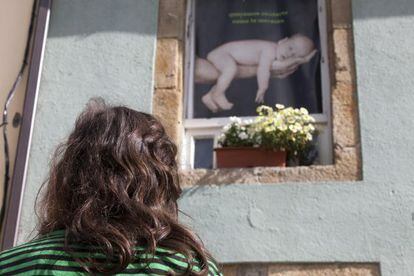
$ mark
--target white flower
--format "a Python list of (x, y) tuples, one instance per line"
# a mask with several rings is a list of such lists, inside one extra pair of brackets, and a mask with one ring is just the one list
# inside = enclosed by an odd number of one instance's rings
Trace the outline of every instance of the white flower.
[(242, 123), (241, 119), (236, 116), (232, 116), (229, 118), (232, 123), (235, 123), (240, 125)]
[(286, 126), (288, 125), (283, 124), (278, 127), (278, 129), (282, 131), (286, 131), (288, 127)]
[(296, 129), (300, 131), (301, 129), (302, 131), (302, 125), (300, 123), (296, 122), (294, 126), (295, 126)]
[(295, 110), (291, 107), (289, 107), (284, 110), (286, 115), (293, 115), (294, 111)]
[(256, 109), (257, 113), (261, 114), (259, 115), (268, 114), (273, 114), (273, 109), (271, 107), (263, 105), (260, 106)]
[(296, 133), (298, 130), (296, 126), (297, 125), (289, 125), (289, 129), (294, 133)]
[(224, 126), (223, 129), (224, 132), (228, 131), (231, 127), (231, 124), (228, 124)]
[(244, 140), (248, 138), (248, 135), (244, 132), (240, 132), (242, 133), (239, 133), (238, 137), (242, 140)]
[(256, 132), (256, 128), (253, 126), (251, 126), (247, 128), (246, 131), (248, 134), (252, 135)]
[(284, 109), (285, 107), (285, 106), (281, 104), (277, 104), (275, 105), (277, 109)]
[(305, 115), (308, 115), (309, 113), (307, 109), (302, 107), (301, 106), (300, 111), (301, 113)]

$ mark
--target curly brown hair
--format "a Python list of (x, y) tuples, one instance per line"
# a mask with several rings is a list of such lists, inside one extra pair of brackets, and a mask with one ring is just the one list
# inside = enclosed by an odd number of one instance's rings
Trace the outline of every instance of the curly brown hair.
[(48, 179), (45, 183), (43, 193), (37, 209), (40, 219), (38, 227), (40, 237), (57, 229), (65, 229), (65, 251), (72, 252), (70, 245), (80, 243), (99, 248), (113, 264), (109, 266), (90, 259), (75, 259), (89, 272), (117, 273), (126, 268), (136, 257), (134, 248), (138, 246), (146, 248), (147, 253), (153, 254), (158, 246), (169, 248), (188, 257), (187, 261), (189, 270), (196, 259), (203, 270), (198, 274), (203, 275), (208, 272), (208, 261), (211, 257), (201, 242), (193, 232), (178, 222), (178, 213), (177, 200), (181, 193), (178, 176), (176, 159), (177, 147), (166, 134), (163, 125), (151, 115), (121, 106), (110, 107), (101, 99), (92, 99), (77, 120), (75, 126), (67, 141), (58, 147), (53, 158)]

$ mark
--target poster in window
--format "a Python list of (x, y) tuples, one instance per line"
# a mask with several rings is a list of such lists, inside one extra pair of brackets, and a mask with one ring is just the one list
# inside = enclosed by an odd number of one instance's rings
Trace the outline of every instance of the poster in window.
[(256, 108), (261, 104), (273, 106), (278, 103), (294, 107), (305, 107), (312, 113), (322, 113), (320, 61), (321, 54), (318, 18), (317, 0), (197, 0), (195, 11), (195, 47), (194, 92), (192, 106), (193, 118), (208, 118), (234, 116), (254, 116)]

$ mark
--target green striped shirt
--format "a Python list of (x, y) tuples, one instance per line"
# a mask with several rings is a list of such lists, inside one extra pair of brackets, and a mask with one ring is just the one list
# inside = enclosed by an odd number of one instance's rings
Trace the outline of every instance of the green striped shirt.
[[(75, 261), (72, 256), (64, 251), (64, 230), (53, 232), (46, 236), (7, 250), (0, 253), (0, 275), (88, 275), (80, 264)], [(137, 261), (129, 264), (126, 269), (117, 275), (152, 275), (183, 274), (187, 269), (186, 257), (182, 254), (163, 248), (157, 248), (154, 255), (145, 254), (143, 251), (137, 250), (137, 259), (150, 258), (147, 263)], [(93, 259), (105, 261), (105, 256), (100, 253), (91, 253), (91, 250), (83, 246), (71, 246), (74, 250), (74, 257), (92, 257)], [(208, 275), (222, 275), (216, 263), (209, 261), (209, 271)], [(200, 271), (200, 267), (195, 264), (192, 267), (192, 271)]]

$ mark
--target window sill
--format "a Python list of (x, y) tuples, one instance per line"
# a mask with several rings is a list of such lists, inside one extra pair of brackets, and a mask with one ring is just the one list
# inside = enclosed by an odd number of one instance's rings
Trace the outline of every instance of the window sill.
[(185, 188), (200, 185), (213, 185), (236, 184), (256, 184), (275, 183), (298, 182), (344, 181), (357, 181), (362, 180), (362, 175), (358, 147), (352, 147), (335, 151), (335, 165), (320, 165), (289, 167), (260, 167), (246, 168), (224, 169), (204, 169), (180, 170), (180, 179), (182, 188)]

